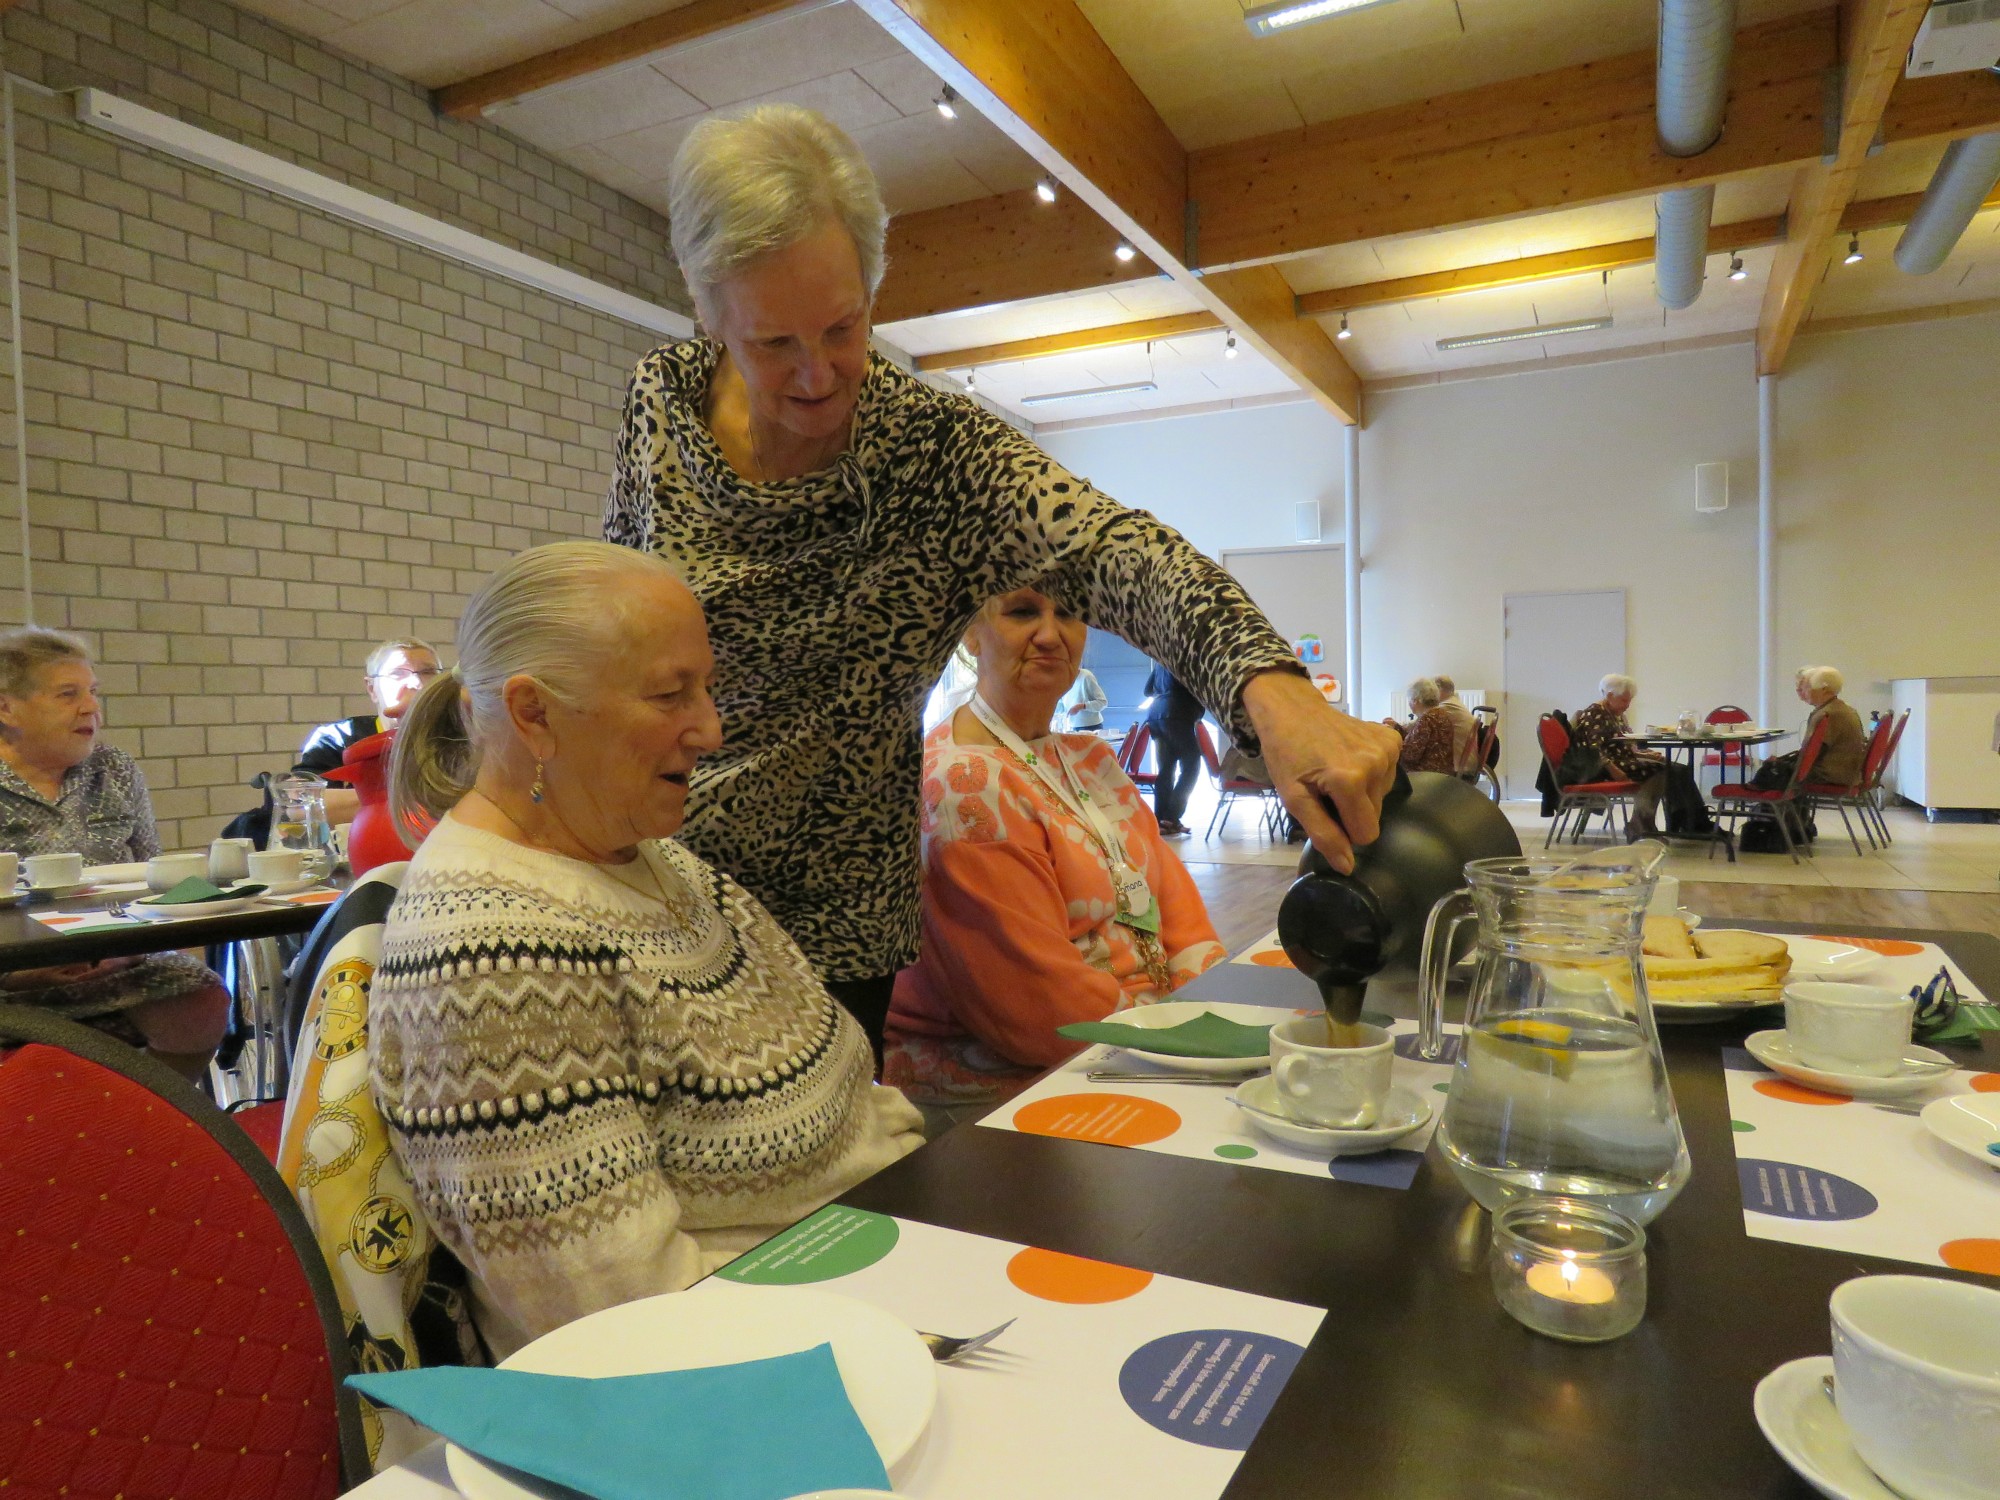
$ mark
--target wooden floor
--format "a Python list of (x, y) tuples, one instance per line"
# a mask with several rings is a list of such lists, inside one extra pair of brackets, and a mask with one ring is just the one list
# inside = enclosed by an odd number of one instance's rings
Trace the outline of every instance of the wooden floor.
[[(1711, 921), (1761, 920), (1980, 931), (2000, 934), (2000, 895), (1789, 885), (1682, 881), (1682, 903)], [(1278, 904), (1295, 875), (1289, 866), (1189, 862), (1188, 868), (1200, 890), (1222, 943), (1232, 954), (1275, 928)]]

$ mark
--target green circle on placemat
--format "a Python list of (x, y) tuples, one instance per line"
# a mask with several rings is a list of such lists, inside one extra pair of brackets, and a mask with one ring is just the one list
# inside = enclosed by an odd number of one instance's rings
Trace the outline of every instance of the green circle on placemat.
[(1745, 1133), (1754, 1132), (1757, 1127), (1750, 1122), (1739, 1120), (1732, 1120), (1732, 1130), (1739, 1133)]
[(872, 1212), (836, 1205), (821, 1210), (714, 1273), (723, 1278), (752, 1285), (799, 1285), (827, 1281), (864, 1269), (886, 1257), (898, 1243), (900, 1228), (893, 1218)]
[(1244, 1160), (1256, 1157), (1259, 1153), (1255, 1147), (1243, 1144), (1225, 1143), (1214, 1148), (1214, 1154), (1220, 1157), (1233, 1160)]

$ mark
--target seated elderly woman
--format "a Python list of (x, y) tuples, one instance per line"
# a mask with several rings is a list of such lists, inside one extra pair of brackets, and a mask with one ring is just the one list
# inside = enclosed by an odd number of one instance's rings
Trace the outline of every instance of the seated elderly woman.
[(1398, 762), (1404, 770), (1457, 774), (1460, 760), (1456, 726), (1452, 714), (1442, 706), (1443, 695), (1437, 680), (1419, 677), (1409, 685), (1407, 700), (1413, 721), (1406, 725), (1389, 718), (1384, 721), (1403, 735), (1403, 744)]
[(503, 566), (469, 600), (457, 629), (458, 669), (431, 683), (404, 716), (393, 753), (392, 807), (405, 828), (418, 811), (440, 820), (415, 853), (388, 917), (371, 1007), (371, 1078), (396, 1151), (435, 1230), (468, 1269), (474, 1321), (497, 1357), (576, 1317), (641, 1296), (680, 1289), (921, 1144), (919, 1116), (896, 1092), (874, 1085), (871, 1050), (859, 1025), (831, 999), (802, 954), (757, 901), (676, 843), (692, 766), (722, 741), (710, 687), (714, 666), (700, 606), (660, 558), (597, 542), (566, 542), (530, 549)]
[(1159, 1000), (1225, 957), (1192, 879), (1163, 841), (1151, 810), (1117, 763), (1115, 749), (1094, 734), (1050, 734), (1052, 713), (1077, 673), (1087, 627), (1046, 582), (989, 600), (963, 638), (979, 667), (975, 695), (930, 734), (924, 748), (920, 957), (897, 976), (885, 1033), (884, 1078), (932, 1110), (992, 1102), (1017, 1092), (1035, 1073), (1081, 1049), (1055, 1028)]
[[(145, 780), (130, 754), (101, 742), (102, 714), (96, 675), (85, 644), (58, 631), (27, 627), (0, 632), (0, 849), (18, 854), (81, 853), (86, 866), (149, 859), (161, 850)], [(165, 953), (25, 970), (0, 975), (0, 1000), (43, 1008), (145, 1049), (192, 1078), (203, 1072), (226, 1030), (230, 998), (218, 978), (194, 957)]]
[[(1676, 771), (1691, 782), (1692, 774), (1685, 766), (1669, 766), (1665, 758), (1622, 738), (1630, 732), (1626, 714), (1636, 694), (1635, 680), (1623, 674), (1608, 674), (1599, 682), (1600, 700), (1577, 712), (1571, 727), (1572, 752), (1594, 752), (1602, 763), (1603, 771), (1573, 779), (1598, 780), (1616, 777), (1635, 782), (1634, 809), (1627, 832), (1629, 838), (1654, 837), (1657, 832), (1656, 813), (1662, 798), (1668, 794), (1669, 776)], [(1698, 807), (1701, 798), (1690, 786), (1685, 789)]]
[(1810, 778), (1813, 783), (1834, 786), (1857, 786), (1862, 778), (1868, 738), (1858, 712), (1839, 697), (1845, 681), (1840, 672), (1829, 666), (1805, 667), (1796, 674), (1796, 695), (1813, 709), (1805, 728), (1806, 736), (1823, 721), (1827, 731)]

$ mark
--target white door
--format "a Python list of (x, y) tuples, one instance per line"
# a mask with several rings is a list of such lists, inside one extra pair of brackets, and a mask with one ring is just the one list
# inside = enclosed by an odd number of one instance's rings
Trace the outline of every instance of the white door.
[(1502, 734), (1506, 792), (1509, 797), (1531, 797), (1542, 758), (1536, 729), (1543, 714), (1558, 708), (1571, 716), (1597, 698), (1597, 685), (1604, 675), (1626, 671), (1626, 601), (1623, 589), (1589, 592), (1510, 594), (1505, 596), (1504, 691)]
[(1319, 660), (1303, 662), (1313, 676), (1329, 675), (1338, 680), (1345, 677), (1345, 576), (1343, 548), (1340, 544), (1310, 543), (1268, 548), (1226, 549), (1219, 555), (1222, 563), (1296, 651), (1304, 638), (1317, 636)]

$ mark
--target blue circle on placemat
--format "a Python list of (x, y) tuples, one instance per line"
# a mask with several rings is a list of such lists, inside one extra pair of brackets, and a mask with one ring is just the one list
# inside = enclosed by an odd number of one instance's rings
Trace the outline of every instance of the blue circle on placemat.
[(1419, 1049), (1419, 1037), (1417, 1033), (1398, 1034), (1394, 1039), (1394, 1051), (1397, 1056), (1409, 1061), (1436, 1063), (1440, 1065), (1451, 1065), (1456, 1063), (1463, 1045), (1463, 1034), (1452, 1034), (1444, 1036), (1438, 1057), (1427, 1059)]
[(1206, 1447), (1246, 1451), (1304, 1352), (1302, 1345), (1245, 1329), (1208, 1329), (1182, 1332), (1154, 1339), (1130, 1354), (1119, 1371), (1119, 1393), (1136, 1415), (1160, 1432)]
[(1764, 1159), (1738, 1159), (1739, 1181), (1745, 1211), (1807, 1222), (1838, 1222), (1863, 1218), (1875, 1212), (1880, 1204), (1874, 1194), (1854, 1181), (1819, 1169)]

